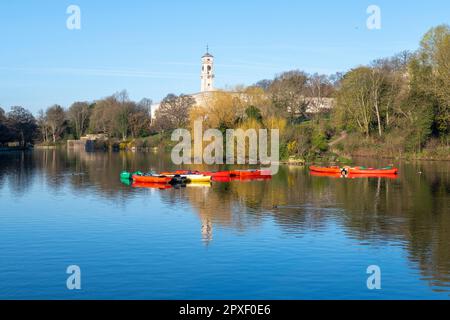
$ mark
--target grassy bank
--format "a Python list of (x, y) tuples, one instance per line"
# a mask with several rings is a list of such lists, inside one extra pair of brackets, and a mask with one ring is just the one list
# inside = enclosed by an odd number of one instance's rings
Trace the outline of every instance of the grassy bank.
[(382, 139), (362, 137), (361, 135), (355, 134), (351, 134), (344, 140), (334, 146), (333, 151), (340, 155), (351, 158), (352, 157), (367, 157), (391, 159), (426, 160), (450, 161), (450, 147), (435, 139), (430, 140), (421, 148), (413, 148), (408, 142), (408, 137), (401, 134), (394, 134), (388, 135)]

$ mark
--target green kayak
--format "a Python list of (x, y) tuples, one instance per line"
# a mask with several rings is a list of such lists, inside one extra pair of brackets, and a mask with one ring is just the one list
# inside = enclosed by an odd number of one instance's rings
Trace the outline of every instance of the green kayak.
[(128, 180), (126, 179), (131, 180), (133, 176), (134, 175), (142, 175), (142, 173), (138, 171), (139, 172), (131, 173), (126, 171), (122, 171), (124, 172), (121, 172), (120, 177), (121, 180)]
[(132, 184), (132, 180), (130, 179), (120, 179), (122, 184), (126, 185), (127, 186), (131, 186)]

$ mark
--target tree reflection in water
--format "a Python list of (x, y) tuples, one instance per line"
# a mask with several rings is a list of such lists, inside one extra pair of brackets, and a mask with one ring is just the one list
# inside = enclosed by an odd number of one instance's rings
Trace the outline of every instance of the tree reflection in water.
[[(400, 163), (400, 177), (396, 180), (379, 178), (337, 179), (310, 176), (306, 168), (294, 167), (282, 167), (279, 174), (271, 180), (224, 183), (213, 183), (212, 187), (185, 188), (178, 190), (156, 190), (164, 204), (182, 207), (188, 206), (196, 212), (201, 222), (201, 236), (206, 245), (214, 240), (214, 228), (229, 228), (241, 233), (260, 226), (267, 220), (272, 221), (280, 227), (285, 234), (300, 237), (309, 232), (321, 232), (331, 223), (337, 223), (349, 237), (358, 241), (362, 244), (379, 245), (394, 243), (407, 249), (410, 261), (419, 267), (424, 279), (428, 279), (435, 290), (448, 290), (450, 283), (450, 164), (443, 162)], [(126, 207), (128, 199), (137, 196), (141, 190), (122, 185), (118, 176), (122, 170), (145, 170), (165, 171), (175, 169), (167, 155), (132, 153), (90, 153), (61, 150), (39, 151), (0, 154), (0, 189), (8, 185), (15, 197), (23, 197), (34, 183), (43, 183), (54, 193), (67, 186), (80, 195), (92, 193)], [(359, 160), (362, 164), (374, 166), (383, 165), (382, 161), (370, 160)], [(220, 168), (196, 166), (189, 169), (201, 170), (205, 169), (212, 170)]]

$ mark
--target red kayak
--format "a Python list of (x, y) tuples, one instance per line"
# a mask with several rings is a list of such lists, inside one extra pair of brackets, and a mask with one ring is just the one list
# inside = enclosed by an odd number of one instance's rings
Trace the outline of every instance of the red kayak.
[(399, 178), (400, 177), (396, 174), (355, 174), (343, 175), (340, 173), (329, 173), (317, 172), (311, 171), (310, 174), (311, 176), (320, 177), (326, 177), (339, 179), (344, 178), (350, 179), (367, 178), (377, 178), (390, 179), (394, 180)]
[(210, 172), (191, 171), (183, 170), (176, 170), (178, 171), (170, 172), (162, 172), (161, 175), (169, 176), (182, 175), (198, 175), (214, 177), (228, 177), (232, 176), (230, 171)]
[(156, 183), (148, 183), (138, 182), (134, 182), (132, 185), (133, 188), (138, 188), (153, 189), (157, 189), (164, 190), (173, 188), (172, 186), (168, 184)]
[(350, 174), (366, 175), (370, 175), (397, 174), (399, 170), (397, 168), (389, 167), (379, 169), (373, 168), (355, 167), (357, 168), (350, 168), (349, 173), (350, 171)]
[(231, 172), (229, 171), (220, 171), (218, 172), (201, 172), (201, 174), (206, 176), (210, 176), (214, 178), (225, 177), (229, 177), (231, 176)]
[(336, 174), (340, 174), (341, 172), (341, 168), (336, 166), (330, 167), (323, 167), (311, 166), (310, 169), (313, 172)]
[(329, 167), (325, 167), (311, 166), (310, 169), (313, 172), (337, 174), (350, 174), (359, 175), (359, 174), (366, 175), (373, 175), (394, 174), (398, 174), (398, 169), (393, 167), (389, 167), (377, 169), (376, 168), (356, 167), (350, 167), (346, 166), (341, 168), (336, 166)]
[(199, 175), (210, 176), (214, 178), (241, 177), (250, 177), (271, 176), (272, 172), (269, 170), (244, 170), (222, 171), (195, 171), (181, 170), (177, 170), (173, 172), (161, 172), (161, 175), (169, 176), (180, 175)]
[(167, 184), (172, 181), (172, 178), (171, 177), (163, 176), (147, 176), (133, 175), (132, 178), (135, 183), (152, 183)]
[(231, 171), (231, 176), (240, 177), (257, 177), (261, 176), (263, 172), (260, 170), (234, 170), (236, 171)]
[(223, 183), (227, 183), (235, 181), (245, 182), (256, 181), (263, 181), (272, 179), (272, 176), (267, 175), (263, 175), (261, 176), (243, 176), (239, 177), (235, 176), (231, 177), (214, 177), (213, 180), (215, 182)]

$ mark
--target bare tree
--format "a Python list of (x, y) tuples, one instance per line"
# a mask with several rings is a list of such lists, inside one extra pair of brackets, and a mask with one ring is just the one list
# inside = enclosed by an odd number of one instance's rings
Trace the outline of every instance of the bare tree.
[(150, 130), (151, 122), (151, 110), (152, 100), (147, 98), (143, 98), (139, 103), (130, 103), (129, 108), (128, 121), (130, 133), (133, 138), (144, 135), (148, 134)]
[(90, 130), (95, 133), (101, 133), (109, 135), (113, 135), (113, 107), (116, 102), (112, 97), (108, 97), (108, 98), (96, 101), (90, 118)]
[(65, 128), (65, 114), (64, 110), (61, 106), (57, 105), (53, 105), (47, 109), (46, 114), (47, 123), (51, 134), (53, 143), (56, 143), (57, 139), (59, 139)]
[(139, 107), (146, 111), (150, 120), (149, 126), (151, 124), (152, 106), (153, 102), (151, 99), (147, 98), (143, 98), (138, 104)]
[(132, 138), (136, 138), (136, 137), (148, 134), (150, 127), (151, 121), (151, 117), (148, 111), (148, 108), (139, 104), (133, 106), (133, 108), (129, 116), (129, 123), (130, 131)]
[(192, 107), (195, 103), (195, 99), (190, 96), (184, 95), (177, 96), (173, 94), (170, 94), (163, 99), (159, 108), (156, 112), (156, 120), (157, 126), (166, 130), (181, 128), (187, 124), (189, 119), (189, 112)]
[(118, 101), (114, 106), (113, 113), (114, 111), (114, 126), (118, 133), (124, 141), (127, 140), (130, 129), (130, 117), (136, 104), (133, 102), (122, 100), (122, 102)]
[(273, 82), (273, 80), (265, 79), (257, 82), (254, 86), (263, 89), (265, 91), (267, 91), (269, 89)]
[(84, 135), (86, 129), (88, 124), (89, 116), (89, 104), (86, 102), (76, 102), (72, 104), (67, 113), (69, 119), (73, 128), (74, 128), (76, 137), (79, 138)]
[(301, 71), (290, 71), (277, 76), (271, 85), (269, 91), (271, 94), (274, 106), (284, 114), (288, 114), (291, 120), (293, 120), (300, 116), (306, 117), (306, 111), (310, 103), (310, 99), (308, 96), (308, 75)]
[(327, 75), (317, 74), (318, 73), (311, 75), (309, 78), (309, 85), (310, 97), (313, 97), (318, 99), (321, 100), (324, 98), (328, 98), (332, 96), (335, 90), (331, 80), (330, 79)]
[(41, 138), (43, 142), (48, 143), (49, 141), (50, 130), (48, 124), (46, 116), (43, 110), (42, 109), (38, 111), (37, 124), (40, 132)]
[(370, 78), (371, 74), (371, 68), (362, 67), (350, 71), (343, 78), (340, 90), (338, 91), (337, 100), (337, 107), (335, 111), (336, 115), (335, 120), (349, 128), (357, 128), (368, 137), (370, 136), (371, 123), (373, 119), (373, 114), (371, 104), (372, 95)]

